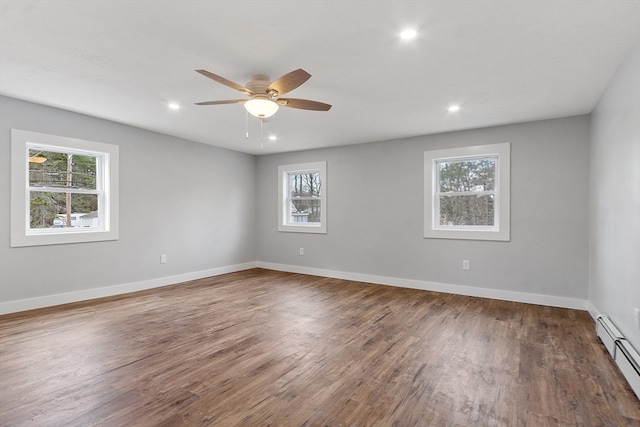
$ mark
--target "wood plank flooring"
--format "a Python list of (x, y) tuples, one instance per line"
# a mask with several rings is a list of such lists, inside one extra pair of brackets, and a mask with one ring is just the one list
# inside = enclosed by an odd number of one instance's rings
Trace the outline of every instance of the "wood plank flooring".
[(640, 404), (596, 337), (592, 318), (585, 312), (406, 289), (257, 269), (142, 292), (0, 317), (0, 426), (517, 426), (640, 426)]

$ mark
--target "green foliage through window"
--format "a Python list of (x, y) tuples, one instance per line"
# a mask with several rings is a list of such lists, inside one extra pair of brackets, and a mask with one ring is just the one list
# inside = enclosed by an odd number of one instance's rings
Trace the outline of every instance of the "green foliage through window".
[[(29, 149), (29, 164), (30, 210), (30, 229), (73, 227), (92, 227), (97, 225), (94, 213), (98, 210), (97, 181), (97, 160), (95, 156), (35, 149)], [(87, 194), (82, 191), (87, 191), (94, 194)]]
[(437, 161), (438, 185), (437, 197), (439, 208), (439, 226), (495, 226), (495, 211), (496, 157), (484, 157), (475, 159)]

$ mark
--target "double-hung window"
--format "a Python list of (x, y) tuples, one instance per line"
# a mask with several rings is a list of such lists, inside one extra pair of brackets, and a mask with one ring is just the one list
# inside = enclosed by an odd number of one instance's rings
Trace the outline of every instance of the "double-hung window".
[(278, 231), (313, 233), (326, 233), (326, 201), (327, 193), (326, 162), (309, 163), (279, 166), (278, 171), (279, 190), (278, 195), (279, 200), (278, 219)]
[(424, 236), (430, 238), (473, 239), (482, 240), (510, 240), (509, 219), (510, 143), (498, 144), (429, 151), (425, 152), (425, 223)]
[(113, 145), (18, 130), (12, 130), (12, 246), (24, 246), (111, 240), (118, 239), (117, 194), (118, 147)]

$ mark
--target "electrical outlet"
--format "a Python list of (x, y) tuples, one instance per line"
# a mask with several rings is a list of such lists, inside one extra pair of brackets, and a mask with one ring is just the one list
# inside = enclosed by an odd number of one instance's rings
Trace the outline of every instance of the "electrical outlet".
[(462, 262), (462, 266), (463, 270), (469, 270), (470, 268), (470, 261), (468, 260), (463, 260)]
[(302, 256), (304, 255), (304, 248), (299, 248), (299, 255)]
[(161, 254), (160, 257), (160, 263), (162, 264), (166, 264), (167, 262), (167, 255), (165, 254)]
[(636, 308), (638, 307), (634, 308), (634, 316), (635, 324), (636, 328), (640, 330), (640, 308)]

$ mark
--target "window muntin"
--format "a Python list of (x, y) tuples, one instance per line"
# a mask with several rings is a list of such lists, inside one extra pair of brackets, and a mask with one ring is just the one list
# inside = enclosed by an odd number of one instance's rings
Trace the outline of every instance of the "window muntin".
[(288, 231), (312, 233), (326, 233), (326, 162), (317, 162), (304, 164), (279, 166), (279, 231)]
[(491, 240), (510, 240), (510, 230), (509, 222), (510, 214), (509, 197), (510, 175), (510, 143), (488, 145), (429, 151), (424, 153), (425, 181), (424, 207), (425, 211), (424, 237), (436, 238)]
[(117, 240), (118, 233), (118, 147), (113, 145), (13, 129), (12, 133), (11, 214), (11, 243), (13, 247), (110, 240)]

